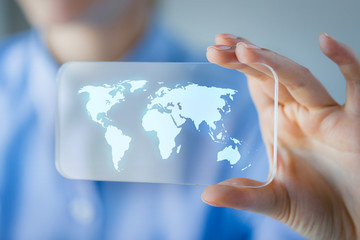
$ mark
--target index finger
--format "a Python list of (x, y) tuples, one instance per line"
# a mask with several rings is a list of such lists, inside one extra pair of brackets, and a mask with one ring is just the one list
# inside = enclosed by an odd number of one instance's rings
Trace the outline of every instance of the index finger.
[(313, 75), (309, 70), (287, 58), (269, 50), (256, 47), (256, 46), (241, 42), (237, 44), (237, 46), (235, 51), (238, 61), (246, 64), (268, 75), (268, 69), (265, 69), (254, 63), (263, 63), (274, 69), (279, 78), (279, 82), (283, 84), (298, 103), (308, 108), (314, 108), (337, 105), (337, 104), (319, 81)]

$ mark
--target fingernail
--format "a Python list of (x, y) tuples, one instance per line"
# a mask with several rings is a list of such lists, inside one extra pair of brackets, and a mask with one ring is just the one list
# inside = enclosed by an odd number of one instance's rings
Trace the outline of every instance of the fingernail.
[(323, 35), (323, 36), (328, 38), (332, 38), (330, 35), (325, 32), (322, 32), (321, 35)]
[(235, 182), (230, 179), (229, 179), (227, 180), (226, 180), (222, 182), (219, 183), (219, 185), (236, 186), (234, 187), (242, 186), (240, 185), (235, 180)]
[(223, 37), (226, 38), (235, 40), (239, 39), (239, 37), (231, 34), (223, 34)]
[(228, 50), (232, 49), (232, 46), (226, 45), (213, 45), (215, 46), (211, 46), (206, 49), (208, 50), (212, 48), (219, 50)]
[(204, 203), (205, 203), (214, 207), (224, 207), (224, 206), (212, 203), (208, 203), (204, 201)]
[(238, 46), (236, 47), (242, 46), (246, 48), (253, 49), (261, 49), (261, 48), (253, 44), (243, 42), (239, 42), (239, 44), (238, 42), (236, 46)]
[(217, 204), (209, 202), (208, 202), (202, 198), (202, 201), (206, 204), (216, 207), (224, 207), (224, 206)]

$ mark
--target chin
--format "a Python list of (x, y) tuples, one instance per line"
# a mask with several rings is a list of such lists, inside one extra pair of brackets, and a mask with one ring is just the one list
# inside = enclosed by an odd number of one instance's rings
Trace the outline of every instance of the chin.
[(100, 0), (18, 0), (19, 4), (23, 10), (29, 21), (35, 28), (46, 28), (54, 25), (67, 23), (72, 21), (86, 12), (91, 6), (95, 2)]

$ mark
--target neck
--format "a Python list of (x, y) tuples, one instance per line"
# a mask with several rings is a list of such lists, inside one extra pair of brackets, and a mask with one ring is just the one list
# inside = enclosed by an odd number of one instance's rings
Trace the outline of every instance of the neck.
[(109, 24), (98, 24), (82, 22), (75, 22), (55, 26), (48, 29), (44, 34), (47, 46), (58, 63), (62, 64), (68, 61), (113, 61), (122, 58), (136, 43), (142, 35), (146, 28), (146, 24), (149, 17), (149, 10), (147, 4), (137, 5), (135, 3), (122, 15)]

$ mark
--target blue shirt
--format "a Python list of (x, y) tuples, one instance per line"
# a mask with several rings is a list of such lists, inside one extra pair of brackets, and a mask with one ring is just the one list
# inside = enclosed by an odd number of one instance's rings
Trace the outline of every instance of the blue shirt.
[[(56, 170), (54, 162), (54, 146), (55, 98), (56, 94), (55, 77), (58, 67), (35, 30), (10, 38), (0, 46), (0, 228), (0, 239), (173, 239), (186, 240), (206, 239), (296, 239), (298, 236), (283, 225), (263, 216), (243, 211), (208, 206), (202, 202), (200, 196), (204, 187), (175, 185), (107, 182), (73, 181), (63, 178)], [(189, 55), (185, 49), (159, 27), (153, 25), (134, 49), (125, 56), (126, 61), (157, 61), (161, 62), (178, 61), (195, 61), (199, 60)]]

